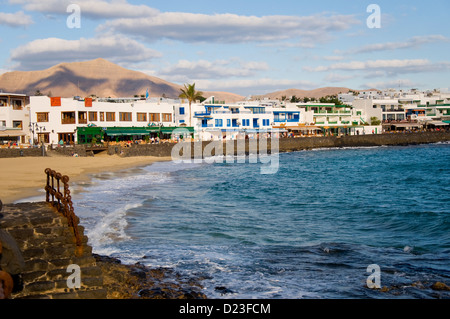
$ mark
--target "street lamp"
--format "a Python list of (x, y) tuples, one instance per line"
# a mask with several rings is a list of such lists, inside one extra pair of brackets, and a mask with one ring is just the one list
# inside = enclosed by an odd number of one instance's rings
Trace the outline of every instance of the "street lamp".
[(38, 133), (38, 136), (47, 130), (46, 129), (44, 126), (39, 126), (38, 123), (30, 122), (29, 127), (30, 131), (33, 135), (33, 145), (35, 145), (35, 132)]

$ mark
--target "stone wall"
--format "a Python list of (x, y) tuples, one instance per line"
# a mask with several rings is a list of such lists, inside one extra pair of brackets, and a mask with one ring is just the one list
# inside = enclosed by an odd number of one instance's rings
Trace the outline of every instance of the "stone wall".
[(51, 155), (52, 153), (64, 156), (72, 156), (76, 154), (80, 157), (84, 157), (88, 156), (87, 152), (86, 147), (85, 145), (77, 145), (73, 146), (65, 147), (67, 146), (57, 147), (53, 148), (55, 149), (49, 150), (49, 154)]
[(119, 145), (110, 145), (108, 148), (108, 155), (119, 155), (125, 157), (147, 156), (164, 157), (171, 156), (172, 147), (175, 145), (171, 143), (162, 143), (160, 144), (145, 144), (141, 145), (137, 144), (131, 144), (130, 147), (123, 147)]
[[(296, 138), (283, 138), (279, 140), (279, 152), (285, 152), (298, 151), (319, 148), (371, 146), (375, 146), (414, 145), (450, 141), (450, 132), (420, 132), (422, 133), (368, 135), (350, 136), (334, 137), (336, 136), (324, 137)], [(110, 146), (107, 154), (112, 155), (116, 154), (124, 157), (143, 156), (170, 157), (172, 154), (172, 149), (177, 144), (165, 144), (133, 145), (130, 147)], [(210, 155), (237, 154), (238, 146), (238, 141), (228, 142), (234, 147), (227, 149), (227, 143), (223, 143), (223, 152), (216, 154), (216, 151), (220, 149), (220, 141), (215, 142), (203, 142), (201, 146), (202, 150), (199, 150), (201, 144), (195, 143), (190, 145), (192, 159), (199, 154), (204, 154), (206, 149), (206, 154)], [(259, 152), (259, 143), (255, 140), (246, 140), (245, 145), (238, 151), (242, 151), (246, 154)], [(269, 153), (271, 150), (271, 141), (267, 140), (267, 147)], [(182, 150), (179, 155), (184, 155)], [(181, 144), (176, 147), (181, 148)]]
[[(80, 255), (72, 229), (68, 225), (67, 219), (60, 214), (48, 203), (28, 203), (9, 205), (3, 205), (2, 216), (0, 220), (0, 228), (8, 232), (15, 240), (25, 260), (25, 268), (22, 274), (25, 288), (20, 292), (13, 295), (13, 299), (103, 299), (107, 298), (107, 292), (103, 285), (103, 278), (101, 269), (97, 266), (96, 261), (92, 254), (92, 248), (87, 245), (87, 237), (83, 235), (82, 253)], [(81, 288), (69, 288), (67, 281), (72, 273), (68, 271), (68, 265), (79, 265), (81, 273)], [(82, 235), (85, 230), (80, 225), (79, 230)]]
[(450, 141), (450, 132), (421, 132), (419, 133), (407, 133), (372, 135), (346, 136), (338, 137), (325, 137), (307, 138), (285, 139), (280, 139), (280, 152), (294, 151), (317, 148), (332, 147), (359, 147), (382, 146), (400, 146), (425, 144)]
[[(340, 147), (374, 146), (414, 145), (450, 141), (450, 132), (422, 132), (418, 133), (407, 133), (368, 135), (350, 136), (334, 137), (286, 138), (279, 140), (279, 148), (280, 152), (286, 152), (317, 148)], [(124, 157), (149, 156), (162, 157), (170, 157), (172, 153), (172, 148), (177, 144), (167, 143), (155, 144), (141, 145), (133, 144), (129, 147), (123, 147), (119, 145), (110, 145), (107, 151), (109, 155), (118, 155)], [(81, 157), (89, 156), (93, 156), (93, 152), (87, 150), (86, 145), (77, 145), (73, 147), (60, 147), (48, 151), (46, 155), (59, 154), (57, 155), (70, 156), (76, 154)], [(37, 157), (42, 156), (42, 151), (39, 147), (35, 149), (0, 149), (0, 158), (11, 157), (32, 156)], [(251, 153), (258, 150), (258, 146), (252, 148), (252, 141), (246, 140), (245, 149), (245, 153)], [(227, 150), (225, 142), (223, 148), (225, 154), (236, 154), (237, 143), (235, 140), (233, 150)], [(201, 150), (213, 148), (214, 144), (210, 144), (210, 142), (203, 142)], [(192, 157), (194, 157), (195, 148), (199, 145), (191, 145)], [(268, 145), (269, 152), (271, 143), (269, 140)], [(203, 154), (203, 151), (197, 151), (197, 154)], [(211, 155), (216, 155), (213, 151)]]
[(6, 158), (27, 157), (38, 157), (42, 156), (42, 150), (41, 148), (37, 148), (17, 149), (13, 149), (15, 148), (9, 149), (5, 148), (1, 148), (0, 151), (0, 158)]

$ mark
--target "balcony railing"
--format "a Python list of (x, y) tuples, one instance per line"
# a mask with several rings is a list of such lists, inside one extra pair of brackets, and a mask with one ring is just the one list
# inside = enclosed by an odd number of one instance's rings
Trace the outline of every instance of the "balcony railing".
[(211, 116), (211, 112), (196, 112), (195, 111), (194, 116), (200, 117), (205, 116)]
[(351, 115), (351, 111), (333, 111), (335, 112), (329, 111), (317, 111), (319, 112), (314, 112), (314, 116), (320, 116), (331, 115), (329, 116), (338, 115)]
[(76, 122), (75, 118), (65, 118), (67, 119), (62, 119), (61, 123), (64, 124), (76, 124)]
[(405, 110), (401, 109), (385, 109), (387, 110), (383, 110), (383, 112), (398, 112), (405, 113)]
[(78, 122), (80, 124), (87, 124), (88, 123), (87, 119), (79, 119)]

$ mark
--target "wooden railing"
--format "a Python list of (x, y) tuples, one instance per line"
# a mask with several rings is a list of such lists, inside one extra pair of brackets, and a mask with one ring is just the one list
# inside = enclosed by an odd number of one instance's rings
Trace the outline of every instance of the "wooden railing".
[[(49, 168), (44, 170), (47, 176), (47, 183), (45, 188), (46, 194), (46, 201), (52, 204), (63, 216), (67, 218), (69, 227), (72, 227), (75, 237), (77, 246), (82, 248), (82, 239), (78, 229), (79, 219), (75, 214), (69, 188), (69, 177), (61, 174)], [(61, 192), (61, 186), (63, 187), (63, 192)], [(63, 185), (60, 186), (61, 181)]]

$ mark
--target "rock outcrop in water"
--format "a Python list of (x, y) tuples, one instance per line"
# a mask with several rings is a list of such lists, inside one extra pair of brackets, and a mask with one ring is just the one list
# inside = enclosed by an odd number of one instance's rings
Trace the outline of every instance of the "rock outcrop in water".
[(103, 275), (103, 283), (108, 292), (108, 299), (206, 299), (206, 295), (201, 292), (202, 287), (196, 279), (185, 277), (169, 269), (163, 268), (151, 269), (139, 263), (132, 265), (123, 265), (120, 260), (109, 257), (94, 255), (97, 261), (97, 265), (101, 268)]

